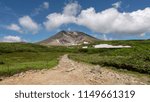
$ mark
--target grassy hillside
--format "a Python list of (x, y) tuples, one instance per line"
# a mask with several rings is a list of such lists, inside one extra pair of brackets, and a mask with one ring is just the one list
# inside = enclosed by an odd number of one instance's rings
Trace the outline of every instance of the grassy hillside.
[[(90, 47), (87, 49), (81, 49), (82, 45), (80, 46), (62, 47), (64, 46), (50, 46), (48, 47), (35, 44), (25, 43), (0, 43), (0, 76), (9, 76), (19, 72), (26, 71), (32, 69), (36, 70), (39, 69), (47, 68), (51, 68), (57, 65), (58, 63), (58, 58), (64, 54), (69, 53), (69, 57), (74, 60), (81, 61), (93, 64), (98, 64), (102, 66), (111, 66), (120, 69), (125, 69), (142, 73), (150, 74), (150, 40), (147, 40), (143, 41), (100, 41), (90, 45), (87, 45)], [(122, 45), (128, 45), (132, 46), (132, 48), (112, 49), (114, 48), (108, 49), (104, 49), (106, 48), (100, 49), (95, 49), (91, 46), (95, 44), (101, 44)]]
[(35, 52), (44, 51), (48, 51), (49, 49), (47, 47), (39, 45), (35, 45), (30, 43), (0, 43), (0, 55), (1, 53), (5, 53), (20, 52)]
[[(79, 52), (75, 54), (75, 53), (70, 55), (69, 57), (72, 59), (79, 61), (81, 61), (93, 64), (98, 64), (102, 66), (110, 66), (115, 67), (119, 69), (125, 69), (142, 73), (150, 74), (150, 40), (141, 41), (100, 41), (94, 44), (105, 44), (120, 45), (129, 45), (133, 47), (131, 48), (113, 49), (104, 49), (106, 48), (100, 49), (95, 49), (91, 47), (92, 48), (84, 49), (79, 49)], [(89, 47), (93, 45), (93, 44), (91, 45), (89, 45)]]
[(50, 68), (56, 66), (58, 63), (58, 58), (63, 54), (59, 48), (60, 51), (57, 51), (57, 48), (49, 48), (44, 46), (32, 44), (14, 43), (0, 43), (0, 76), (9, 76), (19, 72), (26, 71), (32, 69), (38, 70), (36, 69)]

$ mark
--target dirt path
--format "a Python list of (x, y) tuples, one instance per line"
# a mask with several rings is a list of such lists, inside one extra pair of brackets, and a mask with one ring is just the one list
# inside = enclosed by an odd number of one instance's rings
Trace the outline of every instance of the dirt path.
[(59, 65), (53, 68), (53, 69), (37, 71), (28, 71), (24, 73), (17, 74), (13, 76), (5, 78), (1, 81), (0, 80), (0, 84), (12, 84), (10, 85), (23, 84), (48, 84), (52, 85), (55, 84), (59, 85), (64, 84), (74, 85), (81, 84), (103, 84), (148, 84), (148, 83), (150, 80), (148, 77), (144, 77), (138, 78), (131, 74), (120, 73), (106, 68), (101, 68), (100, 66), (96, 66), (83, 63), (79, 63), (69, 59), (67, 55), (63, 55), (59, 62)]

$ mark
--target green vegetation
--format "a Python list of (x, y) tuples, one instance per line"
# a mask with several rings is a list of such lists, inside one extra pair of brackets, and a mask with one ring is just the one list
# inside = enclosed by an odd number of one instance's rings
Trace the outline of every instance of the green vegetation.
[(133, 47), (131, 48), (130, 48), (112, 49), (105, 49), (107, 48), (99, 49), (95, 49), (91, 47), (93, 44), (89, 45), (89, 48), (87, 49), (80, 49), (79, 48), (78, 53), (71, 54), (69, 57), (72, 59), (79, 61), (81, 61), (93, 64), (98, 64), (102, 66), (110, 66), (115, 67), (119, 69), (128, 69), (126, 70), (134, 71), (142, 73), (150, 74), (150, 40), (141, 41), (101, 41), (94, 44), (104, 44), (119, 45), (129, 45)]
[(35, 70), (46, 68), (50, 68), (56, 66), (58, 63), (58, 58), (63, 54), (59, 48), (59, 50), (58, 52), (56, 47), (56, 49), (54, 48), (52, 49), (44, 46), (32, 44), (14, 43), (0, 43), (0, 76), (8, 76), (12, 75), (16, 73), (18, 73), (32, 69)]
[[(150, 40), (140, 41), (135, 40), (137, 41), (101, 41), (88, 45), (90, 47), (87, 49), (82, 49), (82, 45), (78, 46), (63, 47), (61, 46), (50, 46), (48, 47), (40, 45), (27, 43), (0, 43), (0, 76), (8, 76), (25, 71), (30, 70), (37, 70), (47, 68), (51, 68), (57, 65), (58, 63), (58, 58), (64, 54), (69, 53), (69, 57), (74, 60), (81, 61), (93, 64), (98, 64), (102, 66), (109, 66), (114, 67), (118, 69), (124, 69), (137, 72), (143, 73), (150, 74)], [(129, 45), (133, 47), (131, 48), (123, 48), (113, 49), (115, 48), (108, 49), (104, 48), (100, 49), (96, 49), (91, 46), (97, 44), (102, 44), (121, 45)]]
[(21, 43), (0, 43), (0, 56), (2, 53), (6, 53), (21, 52), (37, 52), (42, 51), (42, 52), (50, 50), (47, 48), (47, 47), (39, 45), (36, 45), (28, 43), (29, 44)]

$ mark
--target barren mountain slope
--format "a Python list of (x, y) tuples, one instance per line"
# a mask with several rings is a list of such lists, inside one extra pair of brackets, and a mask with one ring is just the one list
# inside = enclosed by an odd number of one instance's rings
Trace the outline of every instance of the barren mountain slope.
[(46, 45), (74, 45), (81, 44), (85, 42), (90, 42), (88, 43), (93, 42), (99, 40), (95, 38), (82, 32), (72, 31), (62, 31), (60, 32), (59, 32), (53, 36), (48, 38), (48, 39), (38, 42), (39, 44)]

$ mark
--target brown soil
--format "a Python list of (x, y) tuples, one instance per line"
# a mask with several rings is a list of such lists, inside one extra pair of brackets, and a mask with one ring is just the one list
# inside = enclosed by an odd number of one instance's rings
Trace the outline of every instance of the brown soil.
[(143, 75), (142, 77), (137, 77), (137, 75), (126, 73), (121, 73), (108, 68), (97, 66), (99, 65), (94, 66), (89, 64), (81, 63), (68, 59), (68, 55), (64, 55), (60, 60), (58, 65), (55, 67), (51, 69), (46, 69), (38, 71), (29, 71), (14, 75), (15, 76), (7, 77), (3, 78), (0, 82), (0, 84), (9, 85), (18, 85), (16, 84), (25, 85), (48, 85), (69, 85), (89, 85), (91, 84), (98, 85), (102, 84), (107, 85), (126, 84), (139, 84), (149, 84), (150, 80), (150, 78), (146, 76)]

